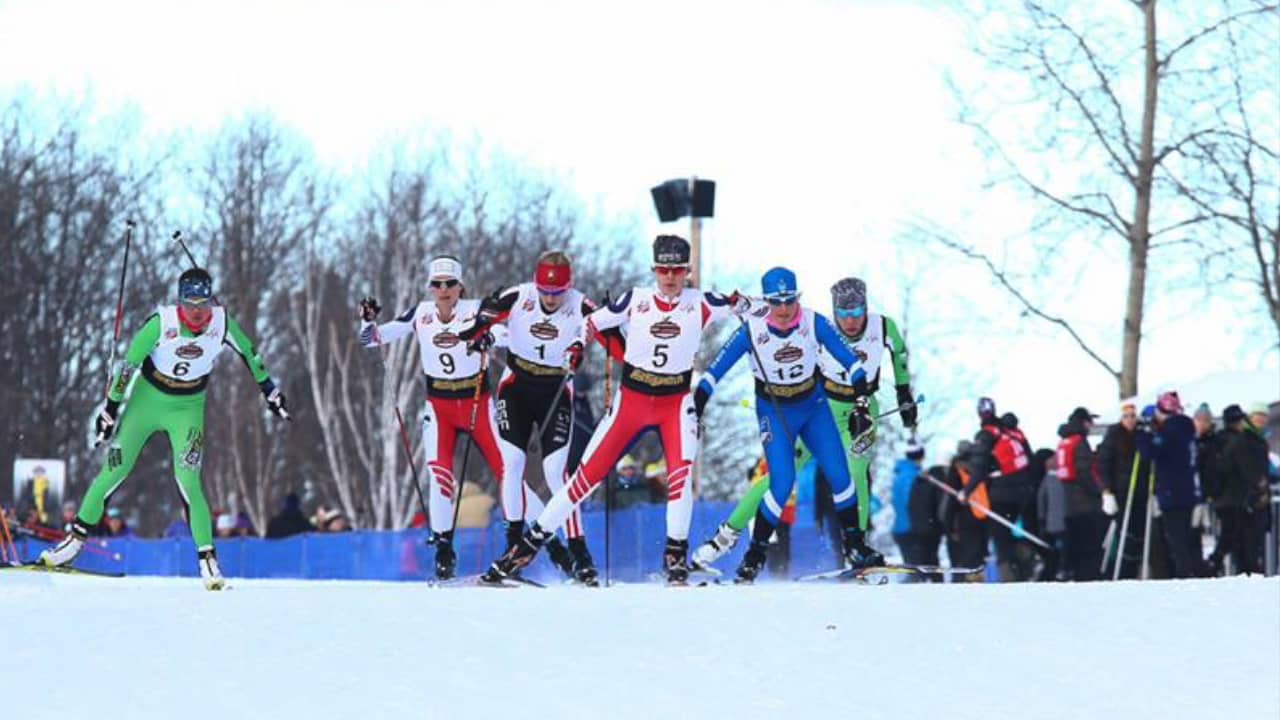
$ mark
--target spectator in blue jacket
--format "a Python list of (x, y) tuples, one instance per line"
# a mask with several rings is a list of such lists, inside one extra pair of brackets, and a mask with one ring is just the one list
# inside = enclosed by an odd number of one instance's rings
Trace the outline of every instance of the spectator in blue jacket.
[(934, 485), (920, 478), (924, 471), (924, 448), (913, 441), (907, 447), (906, 456), (895, 461), (892, 497), (894, 509), (893, 537), (901, 552), (904, 563), (912, 565), (937, 565), (939, 544), (941, 539), (941, 527), (934, 514), (938, 504), (937, 490)]
[(1171, 573), (1174, 578), (1189, 578), (1204, 574), (1204, 560), (1194, 556), (1195, 541), (1192, 536), (1191, 521), (1193, 509), (1201, 502), (1196, 482), (1195, 451), (1196, 431), (1193, 421), (1185, 415), (1177, 393), (1170, 391), (1160, 395), (1155, 408), (1153, 423), (1138, 434), (1138, 449), (1143, 456), (1153, 458), (1155, 474), (1155, 494), (1162, 521), (1163, 531), (1172, 565)]

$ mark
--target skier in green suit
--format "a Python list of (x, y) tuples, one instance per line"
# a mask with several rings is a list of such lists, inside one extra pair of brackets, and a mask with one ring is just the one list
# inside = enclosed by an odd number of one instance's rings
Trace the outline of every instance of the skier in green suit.
[[(205, 450), (204, 429), (205, 389), (216, 358), (224, 348), (231, 348), (241, 357), (257, 382), (270, 412), (288, 420), (285, 401), (246, 334), (223, 308), (214, 304), (211, 277), (204, 269), (194, 268), (182, 272), (178, 284), (179, 304), (158, 307), (132, 339), (119, 372), (108, 390), (106, 403), (95, 419), (96, 446), (112, 438), (103, 468), (91, 484), (65, 537), (56, 547), (42, 552), (38, 562), (49, 567), (69, 564), (81, 550), (90, 529), (99, 523), (110, 495), (123, 483), (150, 435), (162, 431), (167, 434), (173, 451), (174, 470), (179, 489), (189, 510), (190, 527), (198, 552), (198, 565), (204, 585), (208, 590), (221, 590), (225, 585), (215, 554), (209, 507), (201, 488), (200, 471)], [(129, 392), (132, 375), (140, 369), (142, 378)], [(128, 392), (128, 407), (120, 408)]]
[[(870, 431), (855, 439), (849, 435), (848, 418), (856, 407), (866, 407), (871, 418), (879, 415), (878, 391), (886, 350), (892, 355), (897, 402), (904, 407), (900, 414), (905, 427), (915, 429), (918, 408), (914, 404), (908, 365), (908, 350), (895, 321), (887, 316), (868, 312), (866, 284), (859, 278), (844, 278), (831, 287), (835, 324), (843, 340), (859, 358), (867, 378), (852, 385), (848, 382), (846, 370), (830, 354), (820, 350), (819, 363), (823, 376), (824, 388), (844, 444), (851, 452), (850, 468), (859, 501), (859, 527), (865, 531), (868, 522), (870, 467), (877, 423), (873, 418)], [(751, 519), (769, 486), (769, 475), (755, 481), (725, 523), (720, 525), (715, 535), (696, 549), (692, 555), (692, 564), (701, 569), (710, 569), (715, 561), (730, 552)], [(811, 456), (801, 442), (797, 467), (804, 465)], [(883, 557), (878, 554), (870, 564), (883, 564)]]

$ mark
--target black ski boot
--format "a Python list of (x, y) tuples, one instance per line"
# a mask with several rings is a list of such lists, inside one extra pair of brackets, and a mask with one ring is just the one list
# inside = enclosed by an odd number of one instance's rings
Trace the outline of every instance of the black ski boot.
[(885, 562), (884, 556), (866, 544), (863, 531), (856, 527), (845, 528), (843, 540), (845, 558), (851, 568), (858, 569), (862, 568), (883, 566)]
[(450, 531), (437, 534), (434, 539), (435, 551), (435, 572), (437, 580), (448, 580), (453, 578), (456, 573), (457, 556), (452, 544), (453, 533)]
[(752, 540), (737, 571), (735, 583), (742, 584), (752, 584), (766, 563), (767, 557), (768, 542)]
[(599, 587), (598, 573), (595, 567), (584, 537), (569, 539), (569, 551), (572, 556), (572, 575), (575, 580), (584, 585), (591, 587)]
[(567, 578), (574, 579), (574, 558), (569, 549), (562, 543), (558, 537), (553, 534), (547, 541), (545, 545), (548, 552), (548, 556), (551, 561)]
[(542, 547), (552, 537), (553, 533), (541, 530), (535, 522), (516, 544), (491, 565), (481, 578), (486, 582), (499, 582), (503, 579), (511, 577), (531, 562)]
[(688, 540), (676, 540), (668, 537), (665, 546), (663, 559), (668, 585), (688, 585), (689, 567), (687, 563)]

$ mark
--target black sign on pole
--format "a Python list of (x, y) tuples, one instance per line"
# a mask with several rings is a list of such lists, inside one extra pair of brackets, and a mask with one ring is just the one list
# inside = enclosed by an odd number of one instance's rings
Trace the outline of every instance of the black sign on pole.
[(714, 217), (715, 181), (699, 179), (694, 181), (691, 193), (690, 182), (686, 179), (673, 179), (651, 188), (654, 205), (661, 222), (671, 222), (684, 217)]

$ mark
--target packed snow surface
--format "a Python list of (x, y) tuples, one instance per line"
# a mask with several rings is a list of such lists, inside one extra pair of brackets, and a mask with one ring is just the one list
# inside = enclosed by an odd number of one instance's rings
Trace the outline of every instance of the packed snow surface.
[(92, 578), (0, 571), (0, 707), (5, 718), (308, 718), (703, 718), (807, 717), (886, 718), (1236, 718), (1280, 718), (1280, 579), (1009, 585), (850, 585), (786, 583), (678, 589), (638, 584), (591, 590), (568, 586), (539, 589), (435, 588), (415, 583), (239, 580), (229, 592), (209, 593), (190, 578)]

